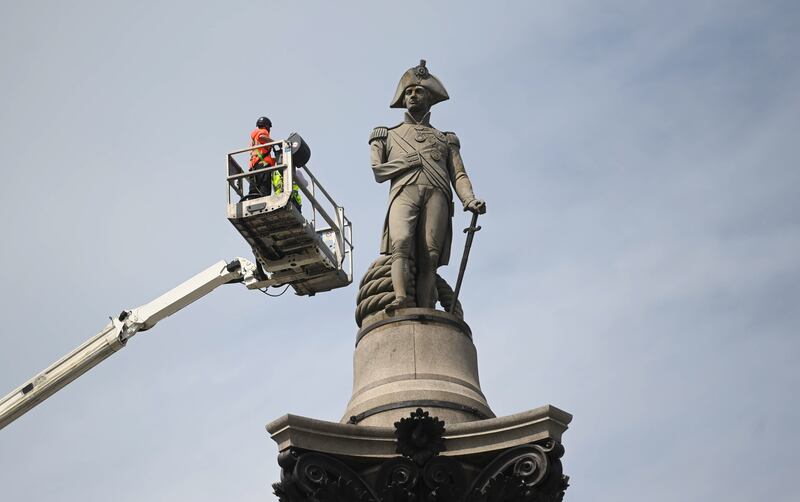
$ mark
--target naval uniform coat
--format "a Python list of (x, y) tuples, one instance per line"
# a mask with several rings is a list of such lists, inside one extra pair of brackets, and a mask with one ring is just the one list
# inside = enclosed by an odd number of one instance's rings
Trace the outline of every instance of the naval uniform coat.
[(388, 206), (384, 223), (380, 250), (381, 254), (391, 254), (391, 239), (388, 228), (389, 212), (394, 201), (404, 187), (420, 184), (431, 186), (443, 191), (450, 203), (450, 212), (438, 266), (446, 265), (449, 261), (452, 236), (453, 197), (452, 186), (465, 208), (475, 197), (470, 180), (465, 170), (460, 153), (460, 143), (454, 132), (441, 132), (430, 125), (428, 112), (418, 124), (407, 111), (403, 122), (391, 128), (381, 127), (375, 128), (370, 136), (371, 158), (373, 173), (377, 182), (382, 183), (391, 180)]

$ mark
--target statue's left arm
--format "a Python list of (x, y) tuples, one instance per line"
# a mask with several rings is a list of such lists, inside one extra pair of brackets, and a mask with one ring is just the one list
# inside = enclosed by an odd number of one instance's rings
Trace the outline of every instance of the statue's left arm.
[(460, 152), (460, 142), (455, 133), (450, 132), (446, 133), (449, 151), (448, 162), (448, 168), (452, 184), (458, 197), (462, 201), (464, 210), (468, 210), (479, 213), (485, 213), (486, 209), (485, 201), (479, 199), (475, 196), (471, 182), (466, 172)]

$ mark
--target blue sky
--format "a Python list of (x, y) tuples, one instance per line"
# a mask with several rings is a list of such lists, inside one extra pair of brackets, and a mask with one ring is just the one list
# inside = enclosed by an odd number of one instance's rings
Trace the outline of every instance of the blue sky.
[[(0, 160), (5, 168), (0, 209), (2, 301), (0, 305), (0, 394), (11, 390), (103, 327), (108, 316), (146, 302), (218, 260), (248, 254), (248, 247), (224, 218), (224, 154), (245, 145), (256, 117), (270, 115), (276, 137), (298, 130), (312, 145), (312, 169), (345, 207), (355, 226), (357, 277), (377, 255), (387, 187), (373, 182), (366, 142), (372, 127), (400, 122), (400, 112), (387, 108), (400, 75), (423, 57), (452, 97), (431, 112), (434, 126), (458, 133), (468, 173), (489, 208), (473, 248), (462, 301), (477, 344), (483, 389), (496, 415), (506, 415), (549, 403), (575, 414), (565, 438), (565, 471), (573, 478), (566, 500), (625, 501), (794, 501), (800, 499), (797, 483), (800, 408), (793, 397), (800, 382), (800, 178), (797, 133), (800, 128), (800, 6), (795, 2), (479, 2), (336, 3), (44, 2), (4, 3), (0, 20)], [(356, 286), (308, 299), (287, 295), (274, 299), (238, 287), (224, 288), (134, 339), (129, 346), (0, 433), (0, 483), (9, 501), (271, 500), (270, 484), (277, 479), (276, 451), (263, 426), (284, 413), (338, 421), (350, 396)], [(464, 237), (456, 235), (453, 264), (439, 272), (453, 282)]]

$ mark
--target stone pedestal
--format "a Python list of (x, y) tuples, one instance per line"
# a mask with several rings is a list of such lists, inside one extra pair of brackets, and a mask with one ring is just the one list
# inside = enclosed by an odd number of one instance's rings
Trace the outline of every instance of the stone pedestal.
[(392, 316), (382, 313), (369, 317), (358, 332), (353, 362), (353, 394), (341, 422), (365, 425), (390, 427), (400, 418), (421, 407), (448, 423), (466, 422), (494, 417), (480, 388), (476, 350), (473, 344), (469, 326), (460, 319), (448, 313), (429, 309), (414, 308), (397, 310)]
[(353, 394), (340, 424), (287, 414), (266, 426), (278, 446), (281, 481), (273, 485), (280, 502), (330, 501), (353, 502), (557, 502), (562, 500), (569, 479), (561, 473), (562, 435), (572, 418), (570, 414), (549, 405), (506, 417), (494, 417), (480, 388), (476, 353), (470, 328), (461, 319), (444, 312), (427, 309), (403, 309), (390, 316), (381, 312), (366, 319), (355, 340)]

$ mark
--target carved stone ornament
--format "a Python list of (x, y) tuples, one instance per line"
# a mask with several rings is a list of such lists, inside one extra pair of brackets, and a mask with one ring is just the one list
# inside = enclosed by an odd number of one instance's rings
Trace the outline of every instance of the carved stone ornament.
[(492, 458), (486, 460), (486, 455), (438, 456), (443, 449), (444, 422), (419, 409), (407, 417), (396, 423), (397, 449), (403, 456), (387, 459), (342, 457), (290, 448), (279, 455), (278, 462), (282, 469), (281, 482), (273, 484), (274, 492), (280, 502), (562, 502), (569, 478), (563, 475), (560, 459), (565, 450), (558, 441), (548, 440), (502, 450)]
[(525, 445), (507, 450), (494, 459), (474, 480), (465, 502), (493, 502), (498, 501), (533, 502), (561, 502), (568, 485), (569, 476), (564, 476), (560, 459), (564, 452), (563, 445), (549, 439), (542, 445)]
[(401, 457), (384, 461), (378, 469), (373, 486), (368, 485), (364, 478), (339, 460), (325, 454), (291, 452), (292, 463), (284, 468), (280, 482), (273, 484), (274, 492), (280, 502), (409, 502), (420, 501), (443, 502), (462, 502), (468, 486), (464, 468), (458, 461), (445, 457), (434, 457), (421, 467), (407, 458)]
[(303, 501), (326, 502), (359, 502), (378, 501), (370, 488), (359, 475), (342, 462), (330, 456), (312, 452), (300, 455), (292, 450), (279, 454), (279, 463), (283, 469), (280, 482), (273, 484), (274, 492), (280, 502), (299, 502)]
[(444, 422), (435, 417), (430, 417), (428, 412), (419, 408), (408, 417), (404, 418), (394, 424), (397, 443), (397, 452), (413, 461), (418, 465), (422, 465), (445, 449), (443, 437), (445, 432)]
[(569, 478), (563, 475), (559, 454), (564, 451), (559, 443), (551, 442), (544, 445), (527, 445), (505, 450), (475, 475), (477, 465), (472, 461), (451, 457), (433, 456), (422, 467), (404, 456), (369, 465), (359, 462), (350, 467), (341, 460), (328, 455), (312, 452), (305, 453), (292, 450), (283, 453), (279, 462), (283, 468), (280, 482), (273, 484), (274, 492), (280, 502), (562, 502)]

